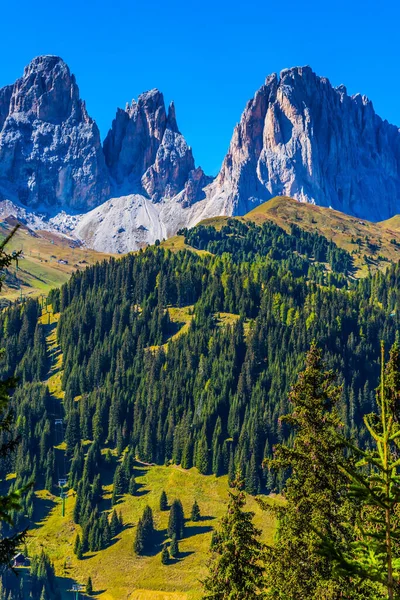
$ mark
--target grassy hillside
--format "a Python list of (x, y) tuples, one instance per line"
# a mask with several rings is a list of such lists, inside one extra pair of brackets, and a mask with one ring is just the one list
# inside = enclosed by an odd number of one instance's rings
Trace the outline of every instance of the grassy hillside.
[[(203, 476), (194, 468), (187, 471), (176, 465), (164, 466), (155, 466), (137, 462), (134, 473), (138, 486), (136, 495), (124, 495), (115, 508), (123, 514), (124, 529), (105, 550), (86, 553), (83, 560), (78, 560), (72, 551), (77, 533), (82, 533), (81, 527), (73, 522), (73, 513), (76, 497), (74, 490), (69, 492), (66, 504), (66, 516), (62, 517), (60, 499), (45, 490), (36, 491), (34, 525), (29, 532), (28, 546), (30, 555), (40, 553), (43, 548), (54, 563), (63, 600), (70, 597), (73, 583), (85, 584), (89, 575), (92, 579), (96, 598), (104, 600), (195, 600), (201, 596), (201, 579), (206, 575), (206, 565), (212, 532), (225, 512), (228, 495), (227, 477)], [(161, 563), (162, 544), (167, 540), (168, 511), (159, 511), (159, 500), (162, 489), (167, 492), (169, 502), (178, 497), (182, 502), (187, 523), (185, 537), (180, 543), (180, 557), (166, 566)], [(57, 343), (56, 328), (60, 314), (54, 314), (50, 308), (44, 310), (40, 320), (45, 328), (50, 360), (47, 382), (54, 403), (62, 403), (64, 396), (61, 386), (63, 370), (62, 354)], [(139, 557), (134, 554), (133, 547), (136, 525), (146, 505), (153, 509), (158, 539), (152, 555)], [(263, 531), (264, 541), (272, 541), (274, 530), (273, 516), (261, 512), (254, 498), (249, 497), (248, 508), (256, 513), (255, 522)], [(193, 317), (193, 307), (177, 308), (169, 307), (171, 320), (177, 324), (179, 330), (170, 339), (183, 334)], [(117, 459), (114, 453), (114, 465), (102, 472), (103, 492), (102, 510), (111, 511), (112, 481)], [(200, 522), (190, 522), (190, 513), (194, 498), (198, 502), (202, 516)], [(238, 315), (222, 313), (216, 316), (219, 326), (225, 326), (237, 319)], [(60, 453), (64, 452), (65, 444), (56, 447)]]
[[(78, 245), (76, 241), (60, 235), (43, 231), (34, 231), (22, 224), (8, 245), (8, 252), (22, 251), (17, 270), (14, 265), (7, 270), (5, 282), (2, 291), (2, 297), (13, 300), (19, 297), (21, 293), (26, 297), (36, 297), (42, 294), (46, 294), (50, 289), (60, 286), (68, 280), (70, 276), (75, 270), (84, 268), (89, 265), (108, 257), (108, 255), (84, 248)], [(10, 233), (16, 222), (11, 218), (0, 223), (0, 240), (4, 239)]]
[(246, 215), (246, 219), (259, 223), (269, 220), (273, 221), (287, 231), (291, 230), (289, 225), (294, 224), (308, 231), (318, 233), (333, 241), (336, 245), (350, 252), (353, 256), (358, 276), (365, 276), (369, 270), (373, 272), (386, 267), (389, 262), (397, 262), (400, 258), (400, 230), (396, 232), (386, 227), (385, 223), (374, 223), (356, 218), (328, 208), (302, 203), (287, 197), (277, 197), (261, 205)]
[[(38, 492), (39, 504), (42, 510), (38, 510), (36, 526), (30, 533), (29, 552), (40, 552), (42, 546), (54, 561), (61, 589), (65, 591), (69, 588), (71, 580), (84, 584), (88, 576), (92, 577), (97, 598), (104, 600), (125, 600), (129, 599), (156, 600), (163, 597), (162, 592), (169, 592), (173, 600), (200, 598), (201, 586), (199, 582), (205, 575), (207, 558), (213, 528), (224, 513), (227, 496), (227, 477), (201, 476), (195, 468), (186, 471), (177, 466), (151, 466), (138, 465), (135, 473), (139, 487), (137, 495), (124, 497), (116, 508), (122, 512), (125, 525), (123, 531), (108, 548), (96, 553), (89, 553), (79, 562), (73, 553), (73, 546), (79, 527), (73, 523), (72, 516), (75, 499), (71, 494), (68, 498), (65, 518), (61, 516), (60, 500), (46, 492)], [(159, 497), (163, 489), (167, 491), (169, 501), (180, 497), (187, 518), (185, 538), (180, 543), (180, 558), (166, 566), (161, 564), (160, 554), (163, 541), (167, 539), (168, 512), (159, 512)], [(133, 546), (136, 524), (147, 503), (153, 509), (159, 541), (152, 555), (140, 557), (134, 555)], [(248, 507), (256, 512), (255, 522), (263, 529), (265, 540), (271, 541), (273, 534), (273, 524), (271, 516), (261, 512), (254, 499), (250, 498)], [(196, 497), (203, 515), (200, 522), (194, 523), (189, 521), (191, 506)], [(104, 509), (109, 508), (112, 487), (110, 483), (105, 489)]]
[[(258, 224), (268, 221), (274, 222), (289, 233), (292, 223), (309, 232), (316, 232), (331, 240), (339, 247), (351, 253), (353, 257), (356, 277), (366, 276), (370, 272), (385, 269), (390, 262), (397, 262), (400, 258), (400, 216), (394, 217), (388, 221), (374, 223), (353, 217), (332, 209), (299, 202), (287, 197), (276, 197), (256, 208), (243, 217), (234, 217), (240, 220), (250, 220)], [(229, 217), (216, 217), (204, 220), (201, 224), (205, 226), (211, 226), (219, 230), (227, 223)], [(177, 250), (186, 246), (183, 236), (176, 236), (165, 242), (165, 246), (173, 250)]]

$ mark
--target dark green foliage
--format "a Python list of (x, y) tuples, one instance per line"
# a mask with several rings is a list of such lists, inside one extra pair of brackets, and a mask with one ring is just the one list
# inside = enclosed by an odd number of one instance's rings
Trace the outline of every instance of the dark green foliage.
[(239, 482), (234, 490), (229, 491), (229, 502), (226, 516), (222, 519), (222, 523), (211, 549), (211, 560), (209, 566), (209, 574), (203, 583), (205, 599), (222, 600), (229, 598), (237, 600), (257, 600), (264, 588), (263, 569), (263, 547), (260, 541), (261, 530), (256, 529), (252, 521), (254, 513), (243, 511), (246, 501), (245, 493), (241, 489)]
[[(9, 565), (12, 557), (25, 539), (27, 531), (15, 532), (13, 528), (19, 529), (16, 516), (23, 507), (23, 493), (27, 491), (28, 485), (22, 483), (20, 475), (14, 487), (10, 488), (7, 494), (0, 496), (0, 520), (1, 528), (0, 551), (0, 565), (3, 569)], [(2, 462), (1, 471), (5, 474), (8, 462), (13, 452), (21, 450), (18, 437), (14, 435), (14, 416), (10, 408), (10, 400), (9, 393), (11, 388), (15, 387), (17, 381), (11, 375), (9, 362), (7, 361), (6, 370), (6, 378), (0, 381), (0, 457)], [(19, 360), (26, 348), (25, 344), (29, 343), (32, 326), (26, 312), (22, 322), (17, 344), (18, 348), (14, 355), (16, 370), (20, 373), (25, 369)], [(15, 229), (0, 245), (0, 272), (11, 264), (13, 259), (5, 250), (6, 245), (14, 233)], [(40, 361), (36, 375), (40, 375), (41, 365)], [(9, 320), (4, 324), (8, 327), (13, 327)], [(4, 351), (0, 351), (0, 360), (4, 358)], [(37, 328), (36, 323), (34, 337), (39, 336), (36, 332)], [(0, 292), (2, 285), (2, 280), (0, 276)]]
[(328, 560), (334, 562), (337, 577), (346, 575), (381, 584), (381, 594), (391, 600), (400, 596), (400, 551), (399, 547), (400, 507), (400, 481), (399, 470), (400, 430), (399, 419), (400, 397), (400, 352), (398, 344), (394, 344), (390, 352), (390, 357), (385, 369), (384, 346), (382, 342), (380, 384), (377, 395), (377, 412), (369, 414), (364, 417), (366, 427), (371, 437), (371, 449), (362, 450), (350, 443), (349, 447), (359, 461), (355, 464), (344, 464), (344, 469), (349, 481), (351, 497), (360, 503), (362, 508), (356, 526), (356, 539), (350, 544), (344, 547), (324, 535), (324, 550)]
[(30, 578), (31, 593), (33, 598), (38, 597), (39, 593), (44, 593), (47, 600), (60, 600), (61, 596), (57, 586), (57, 581), (55, 575), (54, 567), (49, 558), (43, 550), (40, 555), (32, 557), (31, 561)]
[[(294, 441), (289, 423), (280, 421), (280, 416), (288, 412), (287, 393), (304, 364), (304, 356), (313, 338), (326, 350), (327, 368), (337, 370), (342, 388), (338, 409), (346, 433), (364, 444), (369, 443), (362, 415), (371, 410), (375, 399), (373, 390), (379, 371), (377, 346), (381, 338), (391, 345), (400, 326), (400, 266), (393, 266), (387, 272), (353, 283), (344, 275), (350, 267), (347, 255), (320, 236), (300, 233), (295, 227), (290, 236), (275, 226), (262, 227), (229, 222), (223, 233), (196, 228), (187, 234), (190, 243), (212, 250), (215, 254), (198, 255), (184, 250), (174, 254), (158, 246), (115, 260), (110, 260), (75, 274), (61, 290), (51, 293), (51, 303), (61, 311), (57, 334), (63, 356), (65, 397), (61, 415), (42, 380), (46, 353), (43, 325), (37, 326), (41, 306), (32, 299), (0, 312), (0, 346), (6, 349), (4, 362), (0, 366), (0, 379), (19, 374), (20, 382), (12, 398), (17, 422), (11, 433), (22, 437), (20, 450), (0, 463), (0, 478), (17, 471), (17, 480), (9, 484), (12, 491), (35, 477), (37, 487), (56, 492), (59, 453), (53, 449), (60, 442), (53, 418), (64, 417), (67, 450), (65, 470), (77, 495), (74, 519), (82, 528), (82, 549), (103, 548), (112, 537), (111, 523), (104, 519), (100, 474), (114, 479), (113, 504), (125, 493), (136, 493), (135, 460), (166, 465), (172, 461), (187, 470), (196, 465), (202, 473), (227, 474), (232, 482), (238, 469), (243, 473), (246, 490), (252, 494), (281, 490), (289, 473), (269, 471), (261, 466), (276, 444)], [(26, 525), (33, 514), (34, 496), (29, 493), (23, 503), (24, 513), (15, 513), (15, 528), (3, 527), (3, 534), (11, 534)], [(170, 339), (182, 325), (170, 321), (171, 307), (188, 307), (185, 314), (193, 318), (185, 334)], [(9, 439), (0, 432), (0, 444)], [(163, 345), (169, 339), (167, 353)]]
[[(291, 473), (284, 490), (286, 501), (285, 506), (272, 510), (278, 517), (277, 535), (274, 546), (268, 549), (266, 576), (267, 597), (276, 600), (296, 600), (303, 597), (309, 600), (319, 600), (323, 598), (340, 599), (345, 589), (347, 598), (357, 598), (362, 586), (359, 579), (341, 578), (334, 573), (332, 561), (321, 554), (321, 538), (318, 532), (322, 532), (339, 548), (344, 550), (352, 539), (356, 514), (356, 507), (347, 494), (347, 481), (342, 469), (343, 464), (351, 463), (344, 458), (345, 443), (338, 438), (337, 433), (341, 425), (337, 407), (342, 391), (335, 383), (335, 373), (325, 370), (320, 351), (314, 342), (307, 355), (305, 370), (300, 374), (289, 395), (292, 410), (289, 415), (282, 417), (282, 422), (292, 428), (296, 434), (292, 445), (277, 445), (274, 452), (274, 458), (266, 461), (271, 470), (282, 470)], [(267, 503), (263, 503), (266, 509), (271, 509)], [(366, 591), (365, 598), (370, 598)]]
[(191, 513), (191, 521), (196, 522), (200, 520), (201, 516), (200, 509), (198, 504), (196, 500), (195, 500), (192, 506)]
[(91, 595), (93, 594), (93, 586), (91, 577), (89, 575), (86, 585), (86, 594)]
[(161, 554), (161, 560), (162, 564), (167, 565), (169, 564), (170, 560), (170, 554), (167, 546), (164, 544)]
[(121, 528), (120, 522), (117, 513), (114, 508), (111, 518), (110, 527), (111, 537), (114, 537), (120, 532)]
[(169, 550), (170, 556), (174, 558), (178, 558), (179, 556), (179, 544), (177, 539), (175, 535), (173, 535), (171, 541)]
[(254, 260), (259, 256), (270, 256), (277, 260), (286, 260), (294, 262), (294, 256), (298, 254), (310, 258), (314, 258), (317, 263), (329, 262), (333, 271), (346, 273), (351, 269), (352, 261), (350, 254), (339, 248), (332, 242), (317, 234), (310, 233), (292, 224), (291, 235), (289, 235), (273, 222), (266, 222), (260, 227), (251, 222), (246, 222), (230, 219), (227, 224), (219, 230), (201, 225), (189, 230), (185, 229), (179, 232), (185, 236), (185, 243), (202, 250), (206, 250), (217, 255), (228, 253), (232, 255), (236, 261), (245, 261)]
[(159, 507), (161, 511), (165, 511), (168, 510), (168, 501), (166, 492), (163, 490), (161, 493), (159, 503)]
[(168, 525), (168, 534), (171, 539), (174, 535), (178, 539), (182, 539), (184, 536), (184, 522), (185, 522), (183, 509), (181, 501), (179, 499), (175, 499), (172, 503), (170, 510), (169, 520)]
[(143, 514), (139, 521), (137, 525), (134, 543), (134, 552), (139, 555), (143, 555), (152, 550), (154, 543), (154, 531), (153, 516), (151, 508), (147, 505), (144, 510)]

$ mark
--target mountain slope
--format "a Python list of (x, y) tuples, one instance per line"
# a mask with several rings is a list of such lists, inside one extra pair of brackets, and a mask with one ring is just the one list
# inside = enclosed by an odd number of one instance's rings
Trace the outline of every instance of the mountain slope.
[[(8, 244), (9, 252), (23, 252), (18, 262), (18, 269), (13, 265), (6, 270), (2, 293), (2, 299), (15, 300), (21, 297), (27, 298), (47, 294), (51, 289), (62, 286), (76, 270), (83, 269), (90, 265), (109, 257), (109, 256), (80, 246), (75, 240), (58, 234), (44, 231), (35, 231), (21, 224), (20, 227)], [(9, 218), (0, 223), (0, 242), (10, 233), (17, 222), (15, 219)]]
[[(259, 225), (268, 222), (273, 222), (289, 233), (293, 225), (311, 233), (315, 232), (334, 242), (337, 246), (351, 254), (354, 266), (354, 274), (358, 277), (362, 277), (379, 270), (385, 270), (389, 263), (394, 263), (400, 261), (400, 228), (396, 230), (397, 217), (385, 222), (375, 223), (359, 219), (331, 209), (300, 202), (288, 197), (275, 197), (254, 209), (242, 217), (224, 217), (220, 216), (208, 218), (200, 222), (199, 225), (211, 226), (219, 230), (232, 219), (240, 221), (252, 221)], [(185, 235), (179, 234), (162, 243), (164, 247), (177, 251), (185, 247), (190, 249), (190, 245), (185, 244)]]

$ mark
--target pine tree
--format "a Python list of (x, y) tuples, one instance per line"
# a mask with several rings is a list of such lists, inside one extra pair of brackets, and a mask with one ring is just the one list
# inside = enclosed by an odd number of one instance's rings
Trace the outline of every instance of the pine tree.
[(161, 554), (161, 560), (162, 564), (166, 565), (169, 564), (170, 560), (170, 555), (168, 549), (168, 547), (164, 544)]
[(111, 536), (114, 537), (119, 533), (120, 529), (120, 525), (116, 510), (113, 510), (111, 518), (110, 528), (111, 530)]
[(137, 526), (136, 531), (134, 542), (134, 550), (135, 554), (140, 555), (144, 554), (145, 550), (145, 539), (144, 530), (143, 526), (142, 519), (139, 519)]
[(164, 511), (168, 510), (168, 501), (166, 492), (164, 490), (161, 492), (159, 504), (160, 510), (160, 511)]
[(154, 542), (154, 529), (153, 514), (151, 508), (148, 506), (146, 506), (143, 513), (142, 517), (140, 518), (137, 526), (134, 544), (134, 550), (137, 555), (142, 555), (149, 551), (153, 548)]
[(178, 539), (182, 539), (184, 535), (184, 514), (182, 504), (180, 500), (176, 499), (172, 503), (170, 511), (168, 527), (168, 534), (171, 539), (174, 535)]
[(133, 495), (135, 494), (137, 490), (137, 486), (136, 481), (134, 475), (132, 475), (129, 480), (128, 494)]
[(93, 589), (92, 580), (90, 576), (89, 575), (86, 585), (86, 594), (91, 595), (93, 594)]
[[(2, 441), (0, 444), (0, 456), (3, 461), (9, 457), (16, 449), (20, 441), (8, 434), (13, 431), (13, 414), (9, 409), (9, 390), (15, 387), (17, 381), (13, 378), (9, 378), (0, 382), (0, 434)], [(16, 489), (0, 497), (0, 524), (6, 523), (10, 528), (14, 527), (14, 520), (12, 515), (15, 515), (22, 510), (22, 499), (23, 495), (31, 486), (30, 484)], [(8, 537), (2, 537), (0, 541), (0, 567), (9, 565), (12, 557), (20, 546), (25, 540), (27, 531), (22, 532)], [(19, 226), (16, 226), (13, 230), (0, 244), (0, 272), (11, 265), (12, 261), (18, 259), (19, 253), (12, 256), (7, 253), (5, 249), (7, 244), (12, 238)], [(3, 278), (0, 276), (0, 292), (2, 288)], [(4, 358), (4, 352), (0, 350), (0, 359)]]
[(391, 349), (389, 360), (385, 369), (384, 345), (382, 341), (381, 348), (381, 377), (376, 399), (378, 411), (364, 416), (365, 426), (371, 437), (371, 449), (362, 450), (349, 442), (349, 447), (355, 454), (359, 462), (354, 465), (344, 464), (352, 496), (361, 503), (362, 509), (356, 527), (356, 540), (345, 549), (328, 538), (324, 539), (324, 550), (329, 560), (335, 561), (337, 576), (345, 574), (355, 576), (382, 585), (389, 600), (400, 597), (400, 554), (399, 550), (400, 532), (400, 462), (399, 458), (400, 444), (400, 349), (396, 342)]
[(211, 550), (211, 559), (209, 565), (209, 574), (203, 583), (205, 599), (214, 600), (224, 600), (228, 598), (235, 600), (258, 600), (264, 587), (262, 558), (263, 560), (263, 546), (260, 540), (261, 531), (256, 528), (252, 521), (255, 513), (243, 511), (246, 501), (246, 497), (240, 482), (234, 482), (234, 489), (229, 491), (229, 500), (227, 512), (222, 521), (220, 529)]
[(260, 502), (268, 510), (273, 510), (279, 519), (274, 547), (268, 549), (268, 558), (266, 566), (267, 598), (279, 600), (295, 600), (302, 598), (317, 600), (327, 597), (334, 599), (342, 597), (342, 591), (346, 591), (346, 598), (355, 598), (361, 586), (359, 581), (350, 582), (350, 578), (338, 579), (332, 570), (332, 562), (321, 554), (321, 533), (337, 543), (340, 548), (346, 547), (351, 535), (351, 529), (355, 516), (355, 506), (346, 492), (347, 486), (346, 476), (341, 469), (344, 459), (345, 442), (338, 440), (337, 431), (342, 426), (336, 408), (342, 390), (334, 384), (336, 379), (334, 372), (325, 370), (320, 351), (314, 342), (307, 355), (305, 369), (300, 375), (289, 396), (292, 408), (290, 415), (282, 418), (282, 422), (292, 427), (296, 433), (293, 445), (278, 445), (275, 449), (274, 458), (266, 461), (267, 466), (276, 471), (291, 473), (284, 490), (286, 503), (283, 507), (271, 509), (271, 505)]
[(200, 520), (201, 516), (200, 509), (198, 504), (196, 500), (195, 500), (192, 507), (191, 512), (191, 521), (196, 522)]
[(179, 555), (179, 544), (177, 539), (175, 535), (173, 535), (172, 538), (170, 546), (170, 556), (174, 558), (177, 558)]
[(78, 552), (78, 548), (81, 546), (81, 541), (79, 533), (76, 536), (73, 551), (76, 556)]

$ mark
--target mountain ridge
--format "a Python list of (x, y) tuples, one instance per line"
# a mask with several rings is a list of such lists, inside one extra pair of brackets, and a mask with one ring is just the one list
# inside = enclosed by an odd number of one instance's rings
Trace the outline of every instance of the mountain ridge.
[(195, 164), (192, 150), (179, 130), (174, 103), (166, 108), (162, 93), (157, 88), (144, 93), (119, 110), (102, 145), (95, 121), (88, 114), (74, 77), (61, 57), (48, 55), (33, 59), (15, 84), (0, 89), (0, 216), (13, 214), (30, 225), (66, 233), (97, 250), (118, 253), (134, 250), (174, 234), (182, 227), (191, 227), (203, 219), (220, 215), (242, 215), (275, 196), (290, 196), (300, 201), (336, 209), (359, 218), (375, 221), (385, 220), (400, 212), (400, 131), (376, 114), (371, 101), (360, 94), (348, 95), (344, 84), (334, 88), (327, 78), (318, 76), (309, 66), (286, 69), (268, 76), (265, 82), (248, 102), (236, 127), (220, 171), (214, 180)]

